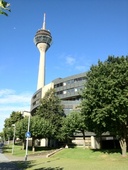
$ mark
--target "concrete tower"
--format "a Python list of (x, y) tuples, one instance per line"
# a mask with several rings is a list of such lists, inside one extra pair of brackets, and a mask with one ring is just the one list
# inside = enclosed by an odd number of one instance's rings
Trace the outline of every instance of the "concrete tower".
[(52, 37), (50, 31), (46, 30), (46, 25), (45, 21), (46, 15), (44, 12), (44, 19), (42, 28), (36, 32), (36, 34), (34, 38), (34, 42), (38, 49), (40, 53), (39, 69), (38, 74), (37, 90), (38, 90), (43, 87), (44, 87), (45, 83), (45, 54), (48, 49), (50, 46), (52, 42)]

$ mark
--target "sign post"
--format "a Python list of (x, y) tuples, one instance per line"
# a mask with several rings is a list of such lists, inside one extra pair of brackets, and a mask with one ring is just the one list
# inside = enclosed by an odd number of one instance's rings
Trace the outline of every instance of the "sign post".
[(13, 140), (12, 151), (12, 155), (14, 151), (15, 138), (15, 131), (16, 129), (15, 124), (12, 124), (13, 128), (14, 126), (13, 135)]
[(25, 135), (26, 137), (26, 150), (25, 157), (25, 161), (27, 161), (28, 153), (28, 140), (31, 136), (31, 133), (29, 132), (30, 122), (30, 115), (29, 113), (28, 124), (28, 129)]

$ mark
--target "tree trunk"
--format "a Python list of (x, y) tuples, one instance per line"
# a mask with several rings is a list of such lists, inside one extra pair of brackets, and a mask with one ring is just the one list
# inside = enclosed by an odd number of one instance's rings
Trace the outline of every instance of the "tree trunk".
[(121, 138), (120, 141), (119, 141), (122, 153), (122, 156), (125, 157), (126, 157), (127, 149), (127, 147), (126, 138)]
[(85, 150), (85, 131), (83, 131), (85, 130), (81, 131), (83, 135), (83, 147)]
[(36, 139), (32, 138), (32, 151), (35, 152), (35, 140)]
[(26, 140), (24, 138), (23, 143), (23, 148), (25, 151), (26, 147)]
[(103, 149), (102, 136), (100, 134), (99, 139), (99, 148), (102, 149)]
[(122, 153), (122, 156), (125, 157), (126, 157), (127, 149), (127, 123), (126, 123), (122, 125), (122, 129), (123, 129), (122, 135), (119, 141)]
[(23, 139), (21, 142), (21, 150), (24, 150), (25, 148), (25, 143)]

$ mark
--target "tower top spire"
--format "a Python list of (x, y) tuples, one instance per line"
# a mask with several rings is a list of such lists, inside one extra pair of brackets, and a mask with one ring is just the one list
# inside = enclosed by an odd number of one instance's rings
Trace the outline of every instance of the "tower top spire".
[(44, 16), (42, 29), (45, 30), (46, 29), (46, 25), (45, 21), (46, 17), (46, 13), (44, 13)]
[(50, 31), (48, 30), (46, 30), (46, 25), (45, 21), (46, 15), (44, 12), (44, 16), (43, 23), (41, 29), (39, 29), (36, 33), (35, 37), (34, 38), (34, 42), (36, 46), (40, 43), (45, 43), (47, 46), (46, 51), (50, 46), (52, 41), (52, 37)]

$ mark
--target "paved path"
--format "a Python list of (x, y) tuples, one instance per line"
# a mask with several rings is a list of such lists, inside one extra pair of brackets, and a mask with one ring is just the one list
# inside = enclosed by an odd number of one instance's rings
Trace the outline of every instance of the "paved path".
[(2, 147), (0, 147), (0, 163), (3, 162), (8, 162), (10, 160), (6, 157), (5, 157), (4, 153), (3, 155)]
[(0, 170), (22, 170), (18, 168), (16, 162), (14, 161), (10, 161), (2, 152), (2, 147), (0, 147)]

